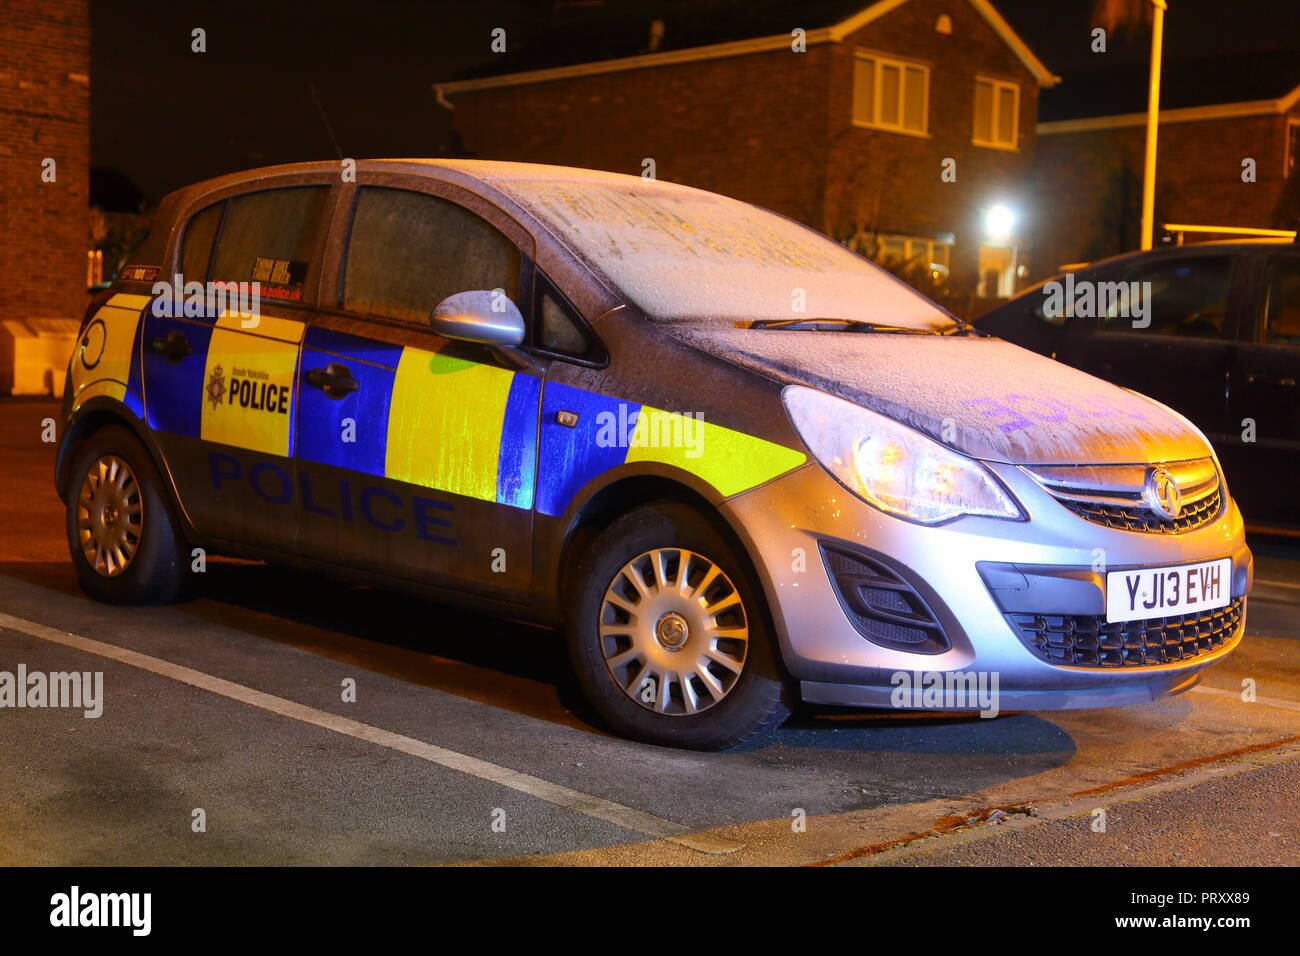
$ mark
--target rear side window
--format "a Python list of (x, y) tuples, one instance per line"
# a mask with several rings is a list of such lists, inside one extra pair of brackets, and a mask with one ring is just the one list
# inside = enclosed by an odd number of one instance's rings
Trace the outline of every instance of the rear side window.
[[(1225, 339), (1233, 337), (1228, 322), (1229, 291), (1232, 261), (1230, 257), (1200, 256), (1194, 258), (1158, 261), (1138, 266), (1124, 276), (1130, 291), (1126, 309), (1117, 307), (1113, 297), (1103, 321), (1104, 331), (1124, 331), (1186, 338)], [(1146, 309), (1146, 315), (1134, 316), (1134, 295), (1141, 295), (1139, 306)]]
[(213, 242), (226, 203), (222, 202), (209, 206), (191, 218), (186, 226), (182, 247), (182, 266), (181, 270), (184, 282), (195, 281), (206, 282)]
[(307, 186), (267, 190), (229, 199), (217, 235), (210, 280), (220, 282), (260, 282), (262, 299), (296, 302), (302, 299), (317, 229), (326, 205), (328, 186)]
[(486, 221), (455, 203), (430, 195), (399, 189), (363, 186), (359, 191), (350, 234), (344, 273), (343, 308), (424, 325), (435, 306), (449, 296), (464, 291), (501, 289), (514, 300), (519, 290), (521, 254), (513, 242)]

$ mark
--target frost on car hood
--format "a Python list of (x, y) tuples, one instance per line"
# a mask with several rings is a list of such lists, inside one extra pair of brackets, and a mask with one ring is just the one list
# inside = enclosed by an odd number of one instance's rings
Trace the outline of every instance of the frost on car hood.
[(975, 458), (1017, 464), (1125, 463), (1183, 460), (1207, 456), (1211, 452), (1195, 431), (1161, 405), (1075, 369), (998, 339), (952, 336), (762, 330), (680, 325), (667, 330), (702, 350), (785, 381), (817, 387), (887, 415)]

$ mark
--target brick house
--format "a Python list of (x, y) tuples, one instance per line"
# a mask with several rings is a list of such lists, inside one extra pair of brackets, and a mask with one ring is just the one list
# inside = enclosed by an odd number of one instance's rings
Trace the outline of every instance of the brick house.
[(872, 255), (917, 263), (955, 294), (1009, 295), (1027, 255), (1022, 227), (1004, 220), (991, 236), (986, 222), (990, 209), (1021, 210), (1033, 152), (1039, 88), (1057, 81), (987, 0), (883, 0), (873, 3), (812, 0), (792, 12), (789, 4), (698, 1), (689, 5), (666, 3), (574, 8), (548, 35), (506, 54), (485, 73), (435, 86), (440, 102), (452, 109), (454, 127), (468, 156), (568, 165), (642, 174), (652, 160), (656, 177), (724, 193), (786, 214)]
[[(79, 319), (86, 305), (88, 226), (89, 106), (89, 40), (88, 0), (5, 0), (0, 30), (0, 222), (0, 395), (15, 388), (15, 366), (23, 355), (35, 359), (63, 348), (62, 320)], [(37, 371), (38, 385), (48, 385), (44, 369)], [(62, 383), (61, 372), (52, 385), (56, 390)], [(56, 358), (66, 362), (66, 350)]]
[[(1162, 98), (1158, 132), (1155, 219), (1158, 231), (1162, 223), (1263, 228), (1295, 228), (1292, 217), (1300, 215), (1293, 182), (1284, 201), (1284, 184), (1295, 169), (1300, 148), (1300, 56), (1294, 50), (1167, 63), (1162, 76)], [(1066, 78), (1068, 97), (1054, 92), (1042, 97), (1036, 163), (1036, 190), (1042, 211), (1033, 271), (1041, 278), (1064, 264), (1090, 261), (1138, 247), (1145, 138), (1147, 78), (1144, 68)]]

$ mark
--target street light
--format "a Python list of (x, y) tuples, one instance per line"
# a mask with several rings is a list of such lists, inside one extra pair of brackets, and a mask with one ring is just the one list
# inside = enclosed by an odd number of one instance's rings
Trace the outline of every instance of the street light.
[(985, 212), (984, 219), (985, 230), (989, 239), (998, 242), (1005, 241), (1011, 237), (1016, 223), (1016, 213), (1009, 207), (1001, 203), (990, 206)]
[(1150, 250), (1153, 246), (1154, 220), (1154, 202), (1161, 61), (1163, 16), (1167, 8), (1166, 0), (1150, 0), (1153, 6), (1152, 43), (1146, 133), (1146, 143), (1142, 201), (1142, 214), (1140, 244), (1141, 250)]

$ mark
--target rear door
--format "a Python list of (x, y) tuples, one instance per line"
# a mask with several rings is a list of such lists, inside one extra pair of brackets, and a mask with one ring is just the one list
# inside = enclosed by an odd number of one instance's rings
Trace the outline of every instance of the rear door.
[(144, 398), (147, 421), (163, 451), (182, 506), (193, 525), (206, 536), (293, 553), (297, 528), (296, 478), (292, 453), (298, 357), (328, 204), (329, 186), (322, 183), (279, 187), (229, 195), (196, 212), (184, 226), (173, 281), (180, 295), (155, 300), (146, 311), (142, 342)]
[[(1130, 290), (1127, 308), (1110, 303), (1104, 314), (1093, 320), (1091, 333), (1079, 340), (1080, 353), (1069, 361), (1082, 369), (1121, 386), (1146, 394), (1188, 416), (1218, 448), (1227, 434), (1227, 379), (1236, 359), (1236, 330), (1242, 289), (1248, 278), (1238, 266), (1239, 256), (1223, 255), (1158, 256), (1133, 263), (1117, 277)], [(1142, 305), (1134, 309), (1135, 296), (1140, 294)]]
[(422, 179), (406, 186), (361, 183), (348, 200), (349, 213), (335, 225), (340, 251), (331, 307), (321, 306), (305, 336), (298, 384), (296, 464), (303, 501), (299, 539), (304, 556), (508, 600), (523, 600), (530, 582), (532, 513), (535, 484), (540, 386), (547, 362), (514, 354), (527, 368), (486, 347), (442, 338), (428, 327), (428, 314), (447, 295), (478, 289), (498, 290), (528, 312), (531, 244), (527, 231), (465, 191)]
[(1291, 477), (1300, 459), (1300, 344), (1300, 250), (1290, 250), (1258, 258), (1259, 279), (1249, 321), (1243, 323), (1242, 339), (1231, 381), (1231, 429), (1221, 453), (1231, 489), (1249, 524), (1300, 527), (1300, 511)]

